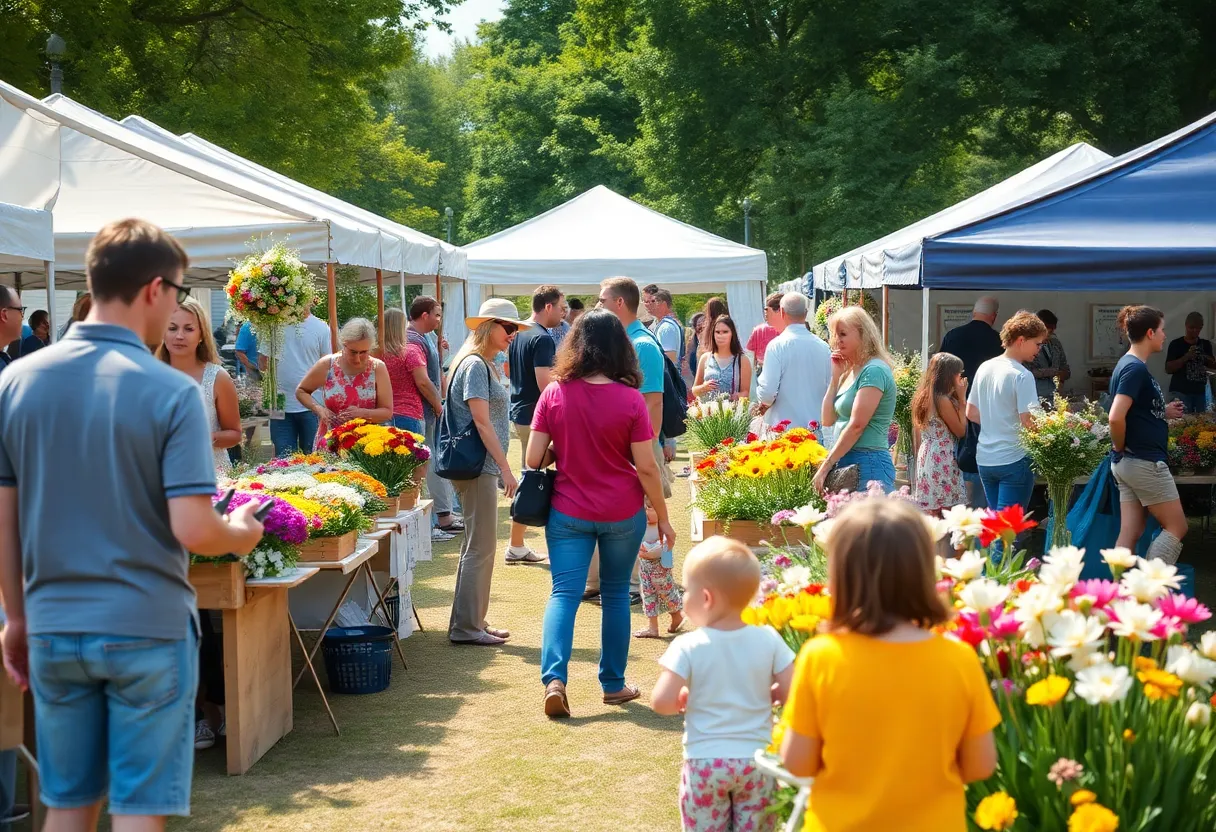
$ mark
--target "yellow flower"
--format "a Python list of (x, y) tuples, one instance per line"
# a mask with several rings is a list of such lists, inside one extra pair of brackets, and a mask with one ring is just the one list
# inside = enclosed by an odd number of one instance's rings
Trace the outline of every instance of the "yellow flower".
[(785, 731), (785, 724), (779, 721), (774, 724), (772, 732), (770, 745), (768, 746), (767, 751), (772, 754), (779, 754), (783, 743)]
[(404, 456), (409, 454), (409, 449), (404, 446), (399, 446), (394, 449), (396, 455), (400, 456)]
[(385, 452), (385, 447), (383, 443), (378, 441), (372, 441), (363, 446), (363, 451), (373, 458), (381, 455)]
[(1068, 832), (1116, 832), (1119, 826), (1119, 818), (1114, 812), (1098, 803), (1087, 803), (1077, 808), (1070, 817), (1068, 823)]
[(793, 629), (800, 632), (811, 633), (815, 632), (821, 620), (819, 617), (814, 615), (801, 614), (793, 616), (788, 625)]
[(1003, 791), (999, 791), (984, 798), (977, 807), (974, 817), (976, 823), (982, 830), (1006, 830), (1011, 828), (1018, 815), (1015, 800)]
[(796, 597), (797, 615), (811, 615), (821, 619), (831, 617), (832, 607), (831, 597), (824, 595), (814, 595), (804, 592)]
[(1137, 671), (1143, 671), (1156, 670), (1158, 666), (1157, 662), (1153, 659), (1148, 657), (1138, 656), (1134, 658), (1134, 666)]
[(1128, 728), (1124, 730), (1122, 735), (1125, 742), (1129, 743), (1129, 744), (1134, 742), (1136, 738), (1135, 732), (1132, 729)]
[(1032, 685), (1026, 692), (1026, 702), (1030, 705), (1042, 705), (1050, 707), (1062, 700), (1070, 688), (1071, 682), (1066, 678), (1052, 675)]
[(1078, 807), (1087, 804), (1096, 802), (1097, 798), (1096, 794), (1090, 790), (1080, 789), (1074, 793), (1070, 798), (1070, 802), (1074, 807)]
[(750, 606), (741, 611), (741, 619), (745, 625), (762, 626), (763, 622), (761, 619), (763, 615), (763, 609)]
[(1182, 683), (1182, 679), (1175, 675), (1161, 670), (1147, 670), (1136, 674), (1143, 685), (1145, 696), (1152, 701), (1170, 699), (1178, 697)]

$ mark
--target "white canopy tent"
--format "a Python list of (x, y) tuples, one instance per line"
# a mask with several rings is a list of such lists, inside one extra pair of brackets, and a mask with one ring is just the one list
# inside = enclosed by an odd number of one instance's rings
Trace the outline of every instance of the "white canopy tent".
[(49, 212), (0, 202), (0, 272), (44, 271), (47, 263), (54, 260), (53, 215)]
[(741, 245), (671, 218), (620, 195), (603, 186), (598, 186), (532, 219), (466, 246), (468, 261), (468, 307), (475, 310), (486, 296), (530, 294), (538, 285), (552, 283), (571, 293), (594, 294), (603, 278), (628, 275), (641, 286), (654, 282), (674, 293), (723, 292), (742, 339), (762, 320), (762, 305), (767, 283), (766, 252)]
[(812, 280), (807, 288), (839, 292), (846, 286), (851, 289), (874, 289), (886, 286), (915, 287), (920, 284), (921, 250), (923, 239), (960, 227), (1007, 206), (1075, 174), (1109, 160), (1109, 155), (1085, 143), (1077, 143), (971, 197), (913, 224), (815, 266), (811, 274)]

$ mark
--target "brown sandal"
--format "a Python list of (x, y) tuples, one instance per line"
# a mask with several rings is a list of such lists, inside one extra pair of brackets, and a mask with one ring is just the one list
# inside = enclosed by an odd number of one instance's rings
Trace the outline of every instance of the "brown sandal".
[(637, 699), (641, 696), (640, 688), (635, 685), (631, 685), (627, 683), (621, 690), (613, 693), (605, 693), (603, 697), (604, 704), (611, 705), (622, 705)]
[(551, 718), (567, 718), (571, 716), (567, 697), (565, 683), (555, 679), (550, 682), (546, 688), (544, 703), (544, 710), (546, 715)]

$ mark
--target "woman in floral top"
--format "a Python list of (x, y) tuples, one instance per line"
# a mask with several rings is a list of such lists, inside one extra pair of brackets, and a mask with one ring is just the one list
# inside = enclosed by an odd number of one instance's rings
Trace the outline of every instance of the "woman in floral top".
[[(389, 422), (393, 415), (392, 387), (385, 363), (369, 355), (376, 343), (376, 329), (366, 318), (355, 318), (346, 323), (340, 331), (341, 352), (321, 358), (307, 373), (296, 389), (296, 398), (306, 407), (318, 416), (319, 422), (316, 446), (322, 449), (327, 431), (357, 417), (376, 424)], [(322, 387), (322, 404), (312, 394)]]
[(962, 374), (964, 366), (962, 360), (949, 353), (939, 352), (932, 357), (912, 401), (913, 437), (917, 462), (914, 496), (923, 511), (935, 513), (943, 509), (967, 504), (967, 490), (955, 457), (955, 438), (963, 438), (966, 429), (965, 408), (967, 383)]

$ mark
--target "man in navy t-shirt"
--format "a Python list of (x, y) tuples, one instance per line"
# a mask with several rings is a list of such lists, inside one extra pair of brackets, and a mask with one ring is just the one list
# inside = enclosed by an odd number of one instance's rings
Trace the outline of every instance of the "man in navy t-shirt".
[(1163, 530), (1154, 540), (1147, 553), (1149, 559), (1159, 557), (1167, 563), (1174, 563), (1180, 554), (1187, 524), (1174, 480), (1167, 464), (1168, 428), (1165, 420), (1180, 417), (1183, 411), (1182, 402), (1166, 404), (1160, 387), (1146, 366), (1147, 358), (1163, 349), (1165, 342), (1163, 313), (1147, 306), (1130, 306), (1120, 313), (1131, 343), (1129, 350), (1117, 363), (1110, 381), (1112, 400), (1109, 417), (1112, 446), (1112, 472), (1120, 490), (1121, 527), (1117, 546), (1132, 550), (1142, 534), (1145, 524), (1145, 509), (1162, 524)]

